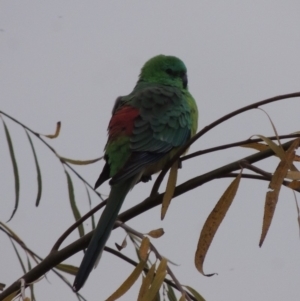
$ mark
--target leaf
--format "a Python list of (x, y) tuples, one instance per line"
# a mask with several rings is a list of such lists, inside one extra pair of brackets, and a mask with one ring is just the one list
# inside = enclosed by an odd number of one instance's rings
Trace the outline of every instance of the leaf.
[(25, 247), (25, 245), (22, 240), (21, 240), (19, 236), (17, 236), (15, 232), (13, 232), (10, 228), (0, 221), (0, 226), (2, 226), (5, 230), (9, 232), (10, 234), (14, 239), (15, 240), (22, 246), (24, 245)]
[(126, 247), (127, 245), (127, 234), (122, 242), (122, 244), (120, 245), (116, 243), (115, 244), (118, 250), (119, 251), (120, 251)]
[(18, 259), (24, 274), (26, 274), (27, 271), (26, 270), (25, 266), (19, 253), (15, 245), (16, 244), (14, 244), (12, 239), (10, 239), (13, 246), (13, 247)]
[(228, 187), (221, 197), (216, 205), (208, 217), (201, 231), (200, 237), (199, 239), (195, 256), (195, 265), (200, 273), (206, 276), (211, 276), (215, 274), (205, 274), (203, 270), (203, 263), (208, 250), (215, 235), (228, 210), (230, 207), (238, 189), (241, 177), (242, 169), (240, 174), (236, 177)]
[(144, 237), (142, 241), (140, 246), (139, 251), (140, 258), (144, 261), (146, 260), (148, 256), (148, 252), (150, 247), (150, 241), (148, 237)]
[(298, 171), (288, 171), (285, 178), (287, 178), (293, 180), (300, 180), (300, 172)]
[(162, 236), (163, 234), (164, 236), (164, 232), (163, 228), (159, 228), (159, 229), (152, 230), (146, 234), (153, 238), (158, 238)]
[(267, 144), (280, 159), (283, 159), (284, 157), (284, 151), (282, 147), (278, 145), (268, 138), (262, 135), (254, 135), (258, 137), (267, 143)]
[(259, 151), (263, 151), (270, 148), (269, 147), (269, 146), (265, 144), (259, 143), (249, 143), (247, 144), (241, 145), (241, 147), (250, 148), (251, 148), (255, 149)]
[(167, 259), (163, 257), (160, 261), (160, 263), (156, 271), (156, 273), (160, 273), (166, 271), (167, 269)]
[(146, 263), (146, 261), (140, 261), (133, 271), (129, 276), (123, 283), (110, 297), (105, 300), (108, 301), (113, 301), (119, 298), (125, 294), (137, 280), (140, 275), (142, 272)]
[[(90, 210), (92, 210), (91, 206), (92, 206), (90, 194), (87, 186), (84, 187), (86, 187), (86, 191), (87, 193), (88, 199)], [(94, 215), (95, 214), (91, 215), (91, 218), (92, 230), (96, 229), (95, 228), (95, 220)]]
[(10, 294), (10, 295), (3, 299), (3, 301), (11, 301), (19, 294), (18, 291), (16, 291)]
[(76, 276), (74, 275), (77, 275), (78, 269), (78, 267), (72, 265), (66, 264), (59, 264), (55, 266), (55, 268), (66, 273)]
[(141, 301), (146, 292), (149, 288), (153, 280), (155, 269), (155, 264), (153, 264), (149, 270), (145, 278), (144, 276), (143, 279), (142, 284), (140, 288), (138, 297), (138, 301)]
[(169, 301), (177, 301), (177, 299), (173, 289), (169, 284), (167, 284), (168, 290), (167, 289), (167, 294)]
[(13, 167), (15, 183), (15, 206), (13, 210), (12, 214), (8, 221), (9, 222), (13, 217), (18, 207), (19, 203), (19, 197), (20, 187), (19, 174), (13, 146), (10, 134), (6, 125), (2, 117), (2, 120), (4, 127), (6, 138), (8, 145), (11, 159)]
[(299, 146), (300, 139), (298, 138), (293, 142), (289, 148), (285, 153), (285, 155), (278, 165), (276, 170), (272, 177), (269, 187), (271, 190), (266, 193), (264, 213), (262, 231), (260, 240), (259, 245), (261, 247), (264, 241), (272, 221), (275, 211), (281, 186), (286, 175), (288, 170), (291, 168), (295, 153), (295, 149)]
[(42, 181), (40, 169), (37, 157), (33, 143), (29, 134), (27, 131), (27, 130), (24, 131), (26, 132), (33, 154), (35, 163), (37, 174), (37, 178), (38, 190), (36, 200), (36, 206), (38, 206), (41, 198), (42, 190)]
[[(30, 287), (31, 299), (33, 301), (37, 300), (36, 299), (34, 293), (34, 286), (35, 285), (31, 284), (28, 286)], [(32, 269), (29, 257), (28, 256), (27, 254), (27, 259), (28, 271), (30, 271)]]
[[(70, 203), (72, 211), (76, 221), (80, 219), (81, 217), (81, 216), (76, 204), (74, 192), (73, 185), (71, 178), (68, 172), (65, 169), (65, 173), (67, 177), (68, 188), (69, 196)], [(78, 229), (80, 237), (84, 236), (84, 229), (82, 224), (80, 224), (79, 226), (78, 224)]]
[(178, 169), (178, 161), (176, 161), (171, 167), (169, 176), (165, 193), (163, 197), (161, 213), (161, 220), (163, 220), (166, 214), (168, 208), (170, 204), (172, 198), (174, 194), (174, 192), (176, 185)]
[(85, 160), (76, 160), (59, 156), (60, 160), (64, 162), (67, 162), (71, 164), (78, 165), (86, 165), (94, 163), (99, 161), (104, 158), (102, 157), (104, 156), (95, 159)]
[(145, 301), (153, 300), (156, 296), (157, 292), (158, 293), (161, 286), (166, 276), (167, 272), (165, 271), (161, 272), (156, 272), (156, 274), (153, 280), (152, 284), (150, 288), (145, 294), (143, 298), (140, 300)]
[(183, 286), (186, 287), (194, 297), (195, 297), (197, 301), (205, 301), (205, 300), (196, 290), (189, 286), (185, 286), (187, 285)]
[(300, 181), (293, 181), (291, 182), (286, 186), (294, 190), (296, 190), (300, 188)]
[(61, 122), (59, 121), (58, 123), (57, 121), (55, 133), (54, 134), (44, 135), (42, 136), (44, 136), (51, 139), (57, 138), (59, 135), (61, 127)]

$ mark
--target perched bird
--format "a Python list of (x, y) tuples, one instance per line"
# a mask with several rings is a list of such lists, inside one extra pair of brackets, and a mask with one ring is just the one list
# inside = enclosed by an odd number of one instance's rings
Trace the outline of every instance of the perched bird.
[(173, 56), (158, 55), (147, 61), (142, 68), (137, 84), (129, 95), (117, 98), (112, 113), (108, 128), (108, 139), (105, 149), (105, 159), (106, 163), (95, 185), (95, 189), (110, 178), (111, 189), (106, 206), (101, 216), (83, 259), (73, 285), (73, 289), (76, 293), (84, 284), (96, 262), (101, 254), (108, 239), (124, 200), (129, 191), (137, 182), (150, 180), (152, 174), (161, 170), (165, 164), (174, 154), (179, 147), (183, 145), (196, 133), (198, 120), (198, 112), (196, 102), (188, 90), (187, 68), (181, 60)]

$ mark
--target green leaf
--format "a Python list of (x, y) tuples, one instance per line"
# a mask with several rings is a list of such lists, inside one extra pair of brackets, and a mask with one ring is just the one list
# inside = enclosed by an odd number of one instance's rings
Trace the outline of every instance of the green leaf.
[(58, 264), (55, 268), (66, 273), (70, 274), (75, 276), (76, 275), (78, 271), (78, 267), (72, 265), (66, 264)]
[(17, 256), (22, 269), (24, 274), (26, 274), (27, 271), (26, 270), (25, 266), (19, 253), (15, 245), (16, 244), (14, 244), (12, 239), (10, 239), (14, 249)]
[[(69, 197), (71, 207), (74, 217), (76, 221), (80, 219), (81, 217), (81, 216), (76, 204), (73, 185), (70, 175), (65, 169), (65, 175), (66, 173), (68, 187)], [(84, 229), (82, 224), (80, 224), (79, 226), (78, 224), (78, 229), (80, 237), (84, 236)]]
[(205, 301), (205, 300), (196, 290), (189, 286), (183, 286), (185, 287), (189, 290), (191, 294), (195, 297), (197, 301)]
[(16, 194), (15, 202), (15, 206), (11, 216), (8, 221), (10, 221), (13, 217), (18, 207), (19, 203), (19, 197), (20, 187), (19, 174), (16, 160), (13, 147), (12, 141), (7, 127), (3, 119), (2, 120), (8, 145), (11, 159), (13, 167), (15, 182), (15, 196)]
[[(92, 206), (90, 194), (87, 186), (86, 185), (86, 190), (88, 198), (90, 210), (92, 209)], [(95, 227), (95, 223), (94, 214), (91, 216), (92, 228), (94, 230), (96, 226)]]
[(167, 289), (167, 294), (169, 301), (177, 301), (177, 299), (173, 289), (169, 284), (167, 284), (168, 290)]
[(27, 130), (24, 131), (26, 132), (33, 154), (35, 163), (37, 174), (37, 180), (38, 188), (36, 200), (36, 206), (38, 206), (41, 198), (42, 190), (42, 181), (40, 169), (37, 157), (33, 143), (29, 134)]

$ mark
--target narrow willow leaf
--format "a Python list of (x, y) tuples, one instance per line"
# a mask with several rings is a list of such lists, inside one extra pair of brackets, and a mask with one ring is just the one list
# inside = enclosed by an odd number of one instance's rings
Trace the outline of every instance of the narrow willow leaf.
[(180, 301), (185, 301), (186, 300), (185, 296), (182, 295), (179, 300)]
[(15, 232), (13, 232), (10, 228), (0, 221), (0, 226), (2, 226), (5, 230), (9, 232), (10, 234), (19, 244), (24, 245), (25, 245), (22, 240), (21, 240), (19, 236), (17, 236)]
[(284, 151), (282, 147), (278, 145), (268, 138), (262, 135), (254, 135), (256, 136), (263, 140), (273, 151), (280, 159), (283, 159), (284, 157)]
[(144, 237), (142, 241), (140, 246), (139, 251), (140, 258), (144, 261), (146, 260), (148, 256), (148, 252), (150, 247), (150, 241), (148, 237)]
[(57, 121), (55, 133), (54, 134), (44, 135), (42, 136), (44, 136), (51, 139), (57, 138), (59, 135), (61, 127), (61, 122), (59, 121), (58, 123)]
[(15, 297), (19, 294), (17, 290), (16, 292), (11, 293), (10, 295), (3, 299), (3, 301), (10, 301), (14, 300)]
[[(86, 188), (86, 190), (88, 198), (89, 205), (90, 211), (92, 208), (92, 206), (90, 194), (87, 186), (85, 186)], [(92, 230), (96, 229), (95, 228), (95, 222), (94, 213), (91, 217)]]
[(271, 190), (266, 193), (264, 213), (262, 231), (260, 240), (259, 245), (261, 247), (264, 241), (272, 221), (275, 211), (281, 186), (286, 175), (288, 170), (291, 168), (292, 164), (295, 154), (295, 149), (299, 146), (300, 139), (296, 139), (285, 153), (285, 155), (279, 164), (275, 172), (272, 177), (269, 187)]
[(122, 244), (120, 245), (116, 243), (115, 244), (118, 250), (119, 251), (120, 251), (126, 247), (127, 245), (127, 234), (122, 242)]
[(156, 274), (164, 272), (167, 270), (167, 259), (163, 257), (161, 260), (159, 265), (156, 271)]
[(300, 188), (300, 181), (293, 181), (291, 182), (286, 186), (294, 190), (296, 190)]
[(161, 213), (161, 220), (163, 220), (166, 214), (168, 208), (170, 204), (172, 198), (174, 194), (174, 192), (176, 185), (178, 169), (178, 161), (176, 161), (171, 168), (169, 176), (165, 193), (163, 197)]
[(259, 143), (250, 143), (246, 144), (240, 146), (242, 147), (249, 148), (252, 148), (259, 151), (263, 151), (270, 148), (269, 147), (269, 146), (265, 144)]
[(156, 296), (159, 291), (164, 280), (167, 274), (167, 272), (166, 271), (158, 273), (159, 272), (157, 272), (154, 278), (151, 286), (149, 290), (147, 291), (142, 299), (142, 301), (146, 301), (153, 300)]
[(172, 287), (168, 284), (167, 283), (168, 291), (167, 289), (167, 294), (169, 301), (177, 301), (177, 299), (174, 291)]
[(26, 274), (27, 271), (26, 270), (25, 266), (21, 257), (15, 245), (16, 244), (14, 244), (12, 239), (10, 239), (13, 246), (13, 247), (18, 259), (24, 274)]
[(112, 301), (116, 300), (125, 294), (137, 280), (140, 275), (141, 274), (146, 263), (146, 261), (140, 261), (140, 262), (129, 276), (123, 283), (110, 297), (105, 300), (108, 301)]
[(86, 165), (94, 163), (99, 161), (104, 158), (102, 157), (104, 156), (95, 159), (85, 160), (78, 160), (67, 158), (60, 156), (59, 155), (60, 160), (66, 162), (67, 162), (74, 165)]
[[(30, 289), (31, 297), (31, 301), (35, 301), (36, 300), (34, 292), (34, 284), (31, 284), (29, 285)], [(28, 256), (27, 254), (27, 261), (28, 271), (30, 271), (32, 269), (29, 257)]]
[(10, 221), (13, 217), (18, 207), (19, 203), (19, 199), (20, 185), (18, 168), (14, 152), (14, 150), (10, 134), (6, 125), (6, 124), (3, 119), (2, 120), (4, 127), (6, 138), (8, 145), (10, 155), (13, 167), (15, 183), (15, 205), (11, 216), (8, 221)]
[(300, 236), (300, 211), (299, 207), (295, 193), (294, 191), (294, 193), (295, 201), (297, 213), (297, 219), (299, 231), (299, 238)]
[(78, 267), (72, 265), (66, 264), (59, 264), (55, 266), (55, 268), (66, 273), (70, 274), (75, 276), (76, 275), (78, 271)]
[(203, 265), (205, 257), (213, 239), (217, 231), (227, 212), (230, 207), (238, 189), (241, 177), (241, 172), (232, 182), (228, 187), (221, 197), (216, 205), (208, 217), (201, 231), (200, 237), (199, 239), (195, 256), (195, 265), (200, 273), (206, 276), (211, 276), (215, 274), (205, 274), (203, 270)]
[(298, 171), (288, 171), (286, 177), (287, 178), (293, 180), (300, 180), (300, 172)]
[(164, 232), (163, 228), (161, 228), (153, 230), (146, 234), (153, 238), (158, 238), (162, 236), (163, 234), (164, 236)]
[(141, 285), (138, 297), (138, 301), (141, 301), (146, 292), (149, 288), (153, 280), (155, 269), (155, 264), (153, 264), (149, 270), (146, 276), (147, 277), (143, 277), (142, 285)]
[(189, 286), (185, 286), (187, 285), (183, 286), (186, 287), (194, 297), (195, 297), (197, 301), (205, 301), (205, 300), (196, 290)]
[[(74, 192), (73, 185), (71, 178), (68, 172), (65, 169), (65, 173), (67, 178), (68, 189), (69, 195), (69, 199), (71, 207), (74, 217), (76, 221), (80, 219), (81, 217), (81, 216), (76, 204)], [(82, 224), (81, 223), (78, 227), (78, 229), (80, 237), (84, 236), (84, 229)]]
[(37, 180), (38, 188), (36, 200), (36, 206), (38, 206), (41, 198), (42, 190), (42, 181), (40, 169), (37, 157), (33, 143), (31, 138), (26, 129), (25, 131), (26, 133), (32, 150), (34, 158), (36, 168), (37, 176)]

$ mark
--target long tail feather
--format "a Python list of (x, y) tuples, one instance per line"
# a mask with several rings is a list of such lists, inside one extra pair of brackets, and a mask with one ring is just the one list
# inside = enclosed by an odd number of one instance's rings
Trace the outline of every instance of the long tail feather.
[(131, 179), (121, 183), (116, 184), (111, 187), (111, 191), (108, 199), (107, 204), (100, 218), (92, 238), (80, 266), (73, 285), (73, 290), (77, 293), (84, 284), (94, 266), (102, 252), (106, 243), (108, 239), (124, 200), (127, 194), (132, 186), (132, 179)]

